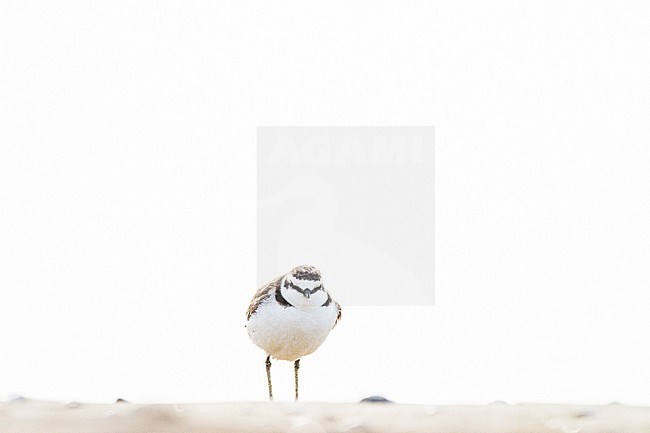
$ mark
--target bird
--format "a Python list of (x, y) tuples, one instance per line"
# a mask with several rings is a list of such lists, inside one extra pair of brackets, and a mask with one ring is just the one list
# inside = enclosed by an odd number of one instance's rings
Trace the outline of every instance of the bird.
[(271, 359), (290, 361), (294, 362), (295, 400), (298, 401), (298, 374), (301, 358), (311, 354), (319, 348), (331, 331), (341, 319), (341, 305), (333, 299), (323, 284), (321, 272), (313, 266), (301, 265), (261, 287), (255, 294), (246, 313), (247, 322), (246, 326), (248, 334), (253, 343), (265, 351), (267, 356), (265, 361), (269, 399), (273, 401), (271, 374)]

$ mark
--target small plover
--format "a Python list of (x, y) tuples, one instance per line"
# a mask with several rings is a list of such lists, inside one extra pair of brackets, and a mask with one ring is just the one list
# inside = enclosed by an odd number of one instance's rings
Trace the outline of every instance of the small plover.
[(333, 300), (323, 285), (320, 271), (313, 267), (304, 265), (295, 268), (286, 274), (265, 285), (257, 291), (250, 304), (246, 314), (248, 335), (255, 344), (266, 352), (266, 369), (269, 395), (269, 399), (273, 400), (271, 377), (271, 358), (294, 362), (295, 400), (298, 400), (298, 371), (301, 358), (314, 352), (324, 341), (329, 333), (341, 318), (341, 306)]

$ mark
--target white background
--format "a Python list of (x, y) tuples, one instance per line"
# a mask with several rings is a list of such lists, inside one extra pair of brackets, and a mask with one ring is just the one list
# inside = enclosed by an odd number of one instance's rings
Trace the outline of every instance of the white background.
[[(0, 12), (0, 394), (20, 393), (32, 398), (109, 402), (119, 397), (138, 402), (264, 400), (266, 391), (262, 353), (247, 340), (243, 314), (256, 287), (256, 125), (436, 125), (436, 306), (427, 308), (344, 308), (344, 318), (321, 349), (301, 364), (303, 400), (352, 401), (376, 392), (401, 402), (441, 403), (511, 401), (650, 404), (650, 356), (648, 352), (650, 259), (649, 196), (650, 6), (643, 2), (188, 2), (3, 2)], [(292, 383), (289, 363), (275, 363), (277, 397), (290, 399)]]

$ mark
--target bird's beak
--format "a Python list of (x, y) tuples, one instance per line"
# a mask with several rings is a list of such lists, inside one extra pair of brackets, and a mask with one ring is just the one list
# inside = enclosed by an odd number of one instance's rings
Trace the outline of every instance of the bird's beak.
[(308, 299), (310, 298), (311, 292), (309, 290), (305, 290), (304, 293), (305, 297)]

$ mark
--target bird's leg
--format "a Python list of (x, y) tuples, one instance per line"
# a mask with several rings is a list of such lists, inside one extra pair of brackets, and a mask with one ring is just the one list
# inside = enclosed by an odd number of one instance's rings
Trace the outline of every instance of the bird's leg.
[(268, 355), (266, 361), (266, 369), (268, 386), (269, 396), (269, 401), (273, 401), (272, 387), (271, 376), (271, 364), (270, 355)]
[(297, 401), (299, 396), (298, 389), (299, 382), (298, 381), (298, 373), (300, 366), (300, 359), (299, 359), (294, 362), (295, 386), (295, 401)]

